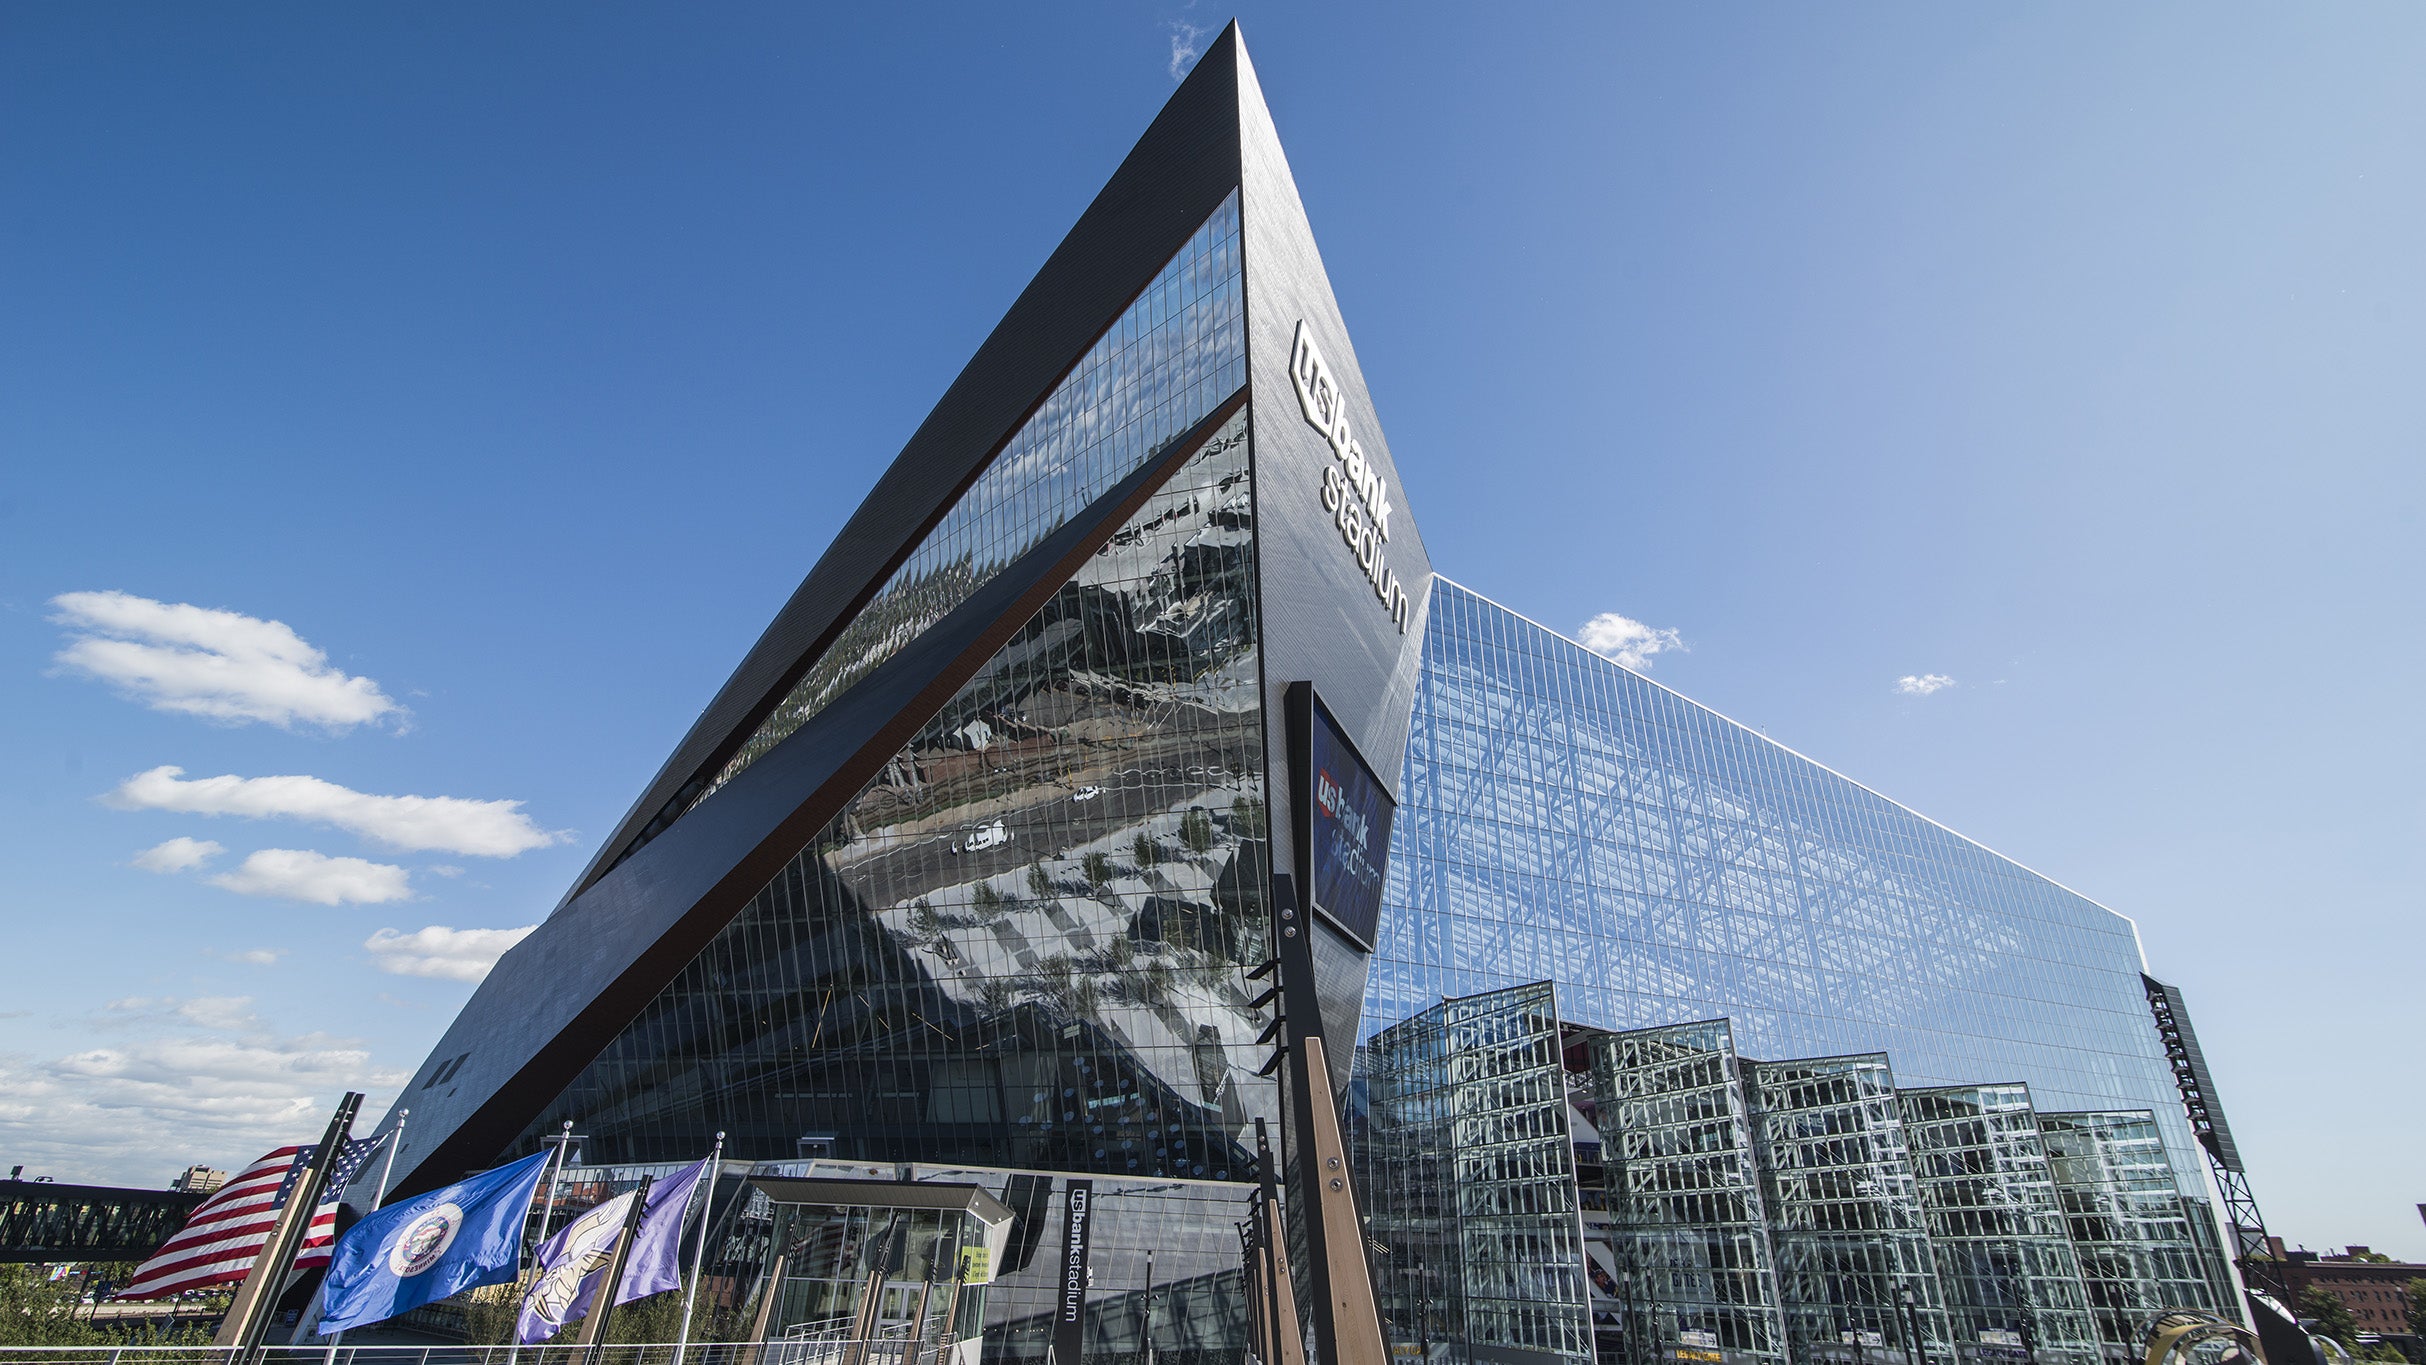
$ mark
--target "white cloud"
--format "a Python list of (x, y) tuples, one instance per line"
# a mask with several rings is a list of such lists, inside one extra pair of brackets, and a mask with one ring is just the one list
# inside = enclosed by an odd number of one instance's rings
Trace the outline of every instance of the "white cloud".
[[(0, 1144), (37, 1171), (70, 1182), (79, 1180), (159, 1187), (191, 1161), (236, 1169), (280, 1143), (312, 1140), (345, 1089), (369, 1091), (377, 1108), (409, 1079), (409, 1072), (378, 1067), (360, 1041), (321, 1034), (281, 1036), (254, 1013), (251, 1000), (239, 997), (141, 998), (114, 1002), (86, 1023), (99, 1044), (46, 1060), (22, 1054), (0, 1055)], [(355, 1130), (367, 1132), (376, 1116), (367, 1112)]]
[(1168, 25), (1170, 42), (1169, 74), (1173, 80), (1181, 80), (1200, 54), (1203, 39), (1217, 30), (1172, 20)]
[(372, 904), (411, 899), (407, 869), (350, 857), (333, 857), (308, 850), (264, 849), (251, 854), (237, 869), (208, 878), (211, 884), (240, 894), (284, 898), (323, 905)]
[(198, 868), (225, 851), (224, 846), (215, 841), (180, 836), (166, 841), (135, 855), (131, 864), (139, 869), (157, 873), (180, 873)]
[(364, 942), (380, 969), (391, 974), (479, 982), (504, 953), (533, 931), (536, 926), (508, 929), (455, 929), (445, 926), (430, 926), (407, 934), (383, 927)]
[(1947, 675), (1932, 673), (1920, 675), (1905, 675), (1895, 680), (1894, 689), (1899, 694), (1914, 696), (1926, 696), (1956, 686), (1956, 680)]
[(276, 948), (255, 948), (243, 950), (229, 950), (205, 949), (206, 953), (223, 960), (251, 965), (268, 966), (275, 965), (285, 954), (287, 950)]
[(161, 602), (116, 591), (67, 593), (52, 599), (53, 621), (76, 633), (55, 662), (108, 682), (156, 710), (191, 714), (229, 723), (264, 722), (288, 728), (302, 723), (340, 731), (387, 718), (402, 720), (407, 713), (370, 678), (347, 675), (285, 624), (225, 610)]
[(1604, 612), (1590, 619), (1579, 630), (1577, 640), (1587, 648), (1632, 670), (1647, 671), (1653, 656), (1666, 650), (1686, 650), (1677, 629), (1655, 628), (1616, 612)]
[(521, 801), (365, 794), (316, 777), (297, 775), (245, 778), (231, 775), (185, 780), (180, 767), (167, 764), (132, 777), (105, 798), (111, 805), (127, 810), (155, 810), (212, 816), (281, 817), (337, 827), (393, 849), (503, 858), (565, 841), (570, 833), (545, 831), (520, 811)]

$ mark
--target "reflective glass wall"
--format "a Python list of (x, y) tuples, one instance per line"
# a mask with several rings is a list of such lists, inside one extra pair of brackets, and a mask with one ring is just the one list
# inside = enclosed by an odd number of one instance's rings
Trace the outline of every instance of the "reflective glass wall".
[(620, 856), (630, 854), (791, 734), (1010, 564), (1220, 406), (1246, 381), (1243, 280), (1238, 198), (1234, 192), (1080, 359), (901, 565), (722, 767), (689, 783)]
[(1780, 1297), (1790, 1350), (1797, 1360), (1814, 1360), (1819, 1349), (1882, 1339), (1924, 1361), (1952, 1358), (1944, 1311), (1888, 1060), (1883, 1054), (1747, 1064), (1747, 1085), (1762, 1164)]
[(2234, 1312), (2228, 1301), (2219, 1301), (2211, 1260), (2215, 1246), (2193, 1224), (2213, 1217), (2205, 1203), (2178, 1195), (2152, 1113), (2136, 1112), (2040, 1113), (2039, 1122), (2058, 1198), (2062, 1206), (2106, 1357), (2119, 1361), (2138, 1358), (2141, 1326), (2157, 1311), (2175, 1306)]
[(1728, 1021), (1716, 1020), (1615, 1034), (1591, 1031), (1579, 1043), (1577, 1060), (1589, 1068), (1594, 1128), (1603, 1162), (1611, 1268), (1604, 1292), (1614, 1305), (1600, 1356), (1637, 1365), (1670, 1358), (1689, 1343), (1735, 1362), (1773, 1363), (1786, 1359), (1786, 1342), (1751, 1107)]
[(524, 1135), (524, 1148), (571, 1118), (595, 1161), (674, 1160), (721, 1128), (735, 1157), (773, 1159), (805, 1154), (1223, 1180), (1246, 1178), (1240, 1141), (1255, 1116), (1276, 1114), (1255, 1041), (1268, 1020), (1240, 966), (1261, 961), (1266, 848), (1248, 445), (1244, 414), (1223, 427), (600, 1055)]
[(1371, 1231), (1376, 1289), (1395, 1344), (1422, 1352), (1435, 1340), (1473, 1353), (1512, 1350), (1588, 1365), (1594, 1353), (1585, 1304), (1585, 1259), (1561, 1035), (1554, 992), (1544, 983), (1444, 1003), (1373, 1038), (1366, 1048), (1365, 1110), (1355, 1128), (1358, 1186)]
[(2044, 1362), (2087, 1365), (2096, 1359), (2098, 1341), (2027, 1086), (2010, 1084), (1907, 1090), (1899, 1095), (1913, 1166), (1957, 1346), (1973, 1353), (1982, 1344), (2018, 1348)]
[(1447, 998), (1551, 979), (1569, 1020), (1617, 1031), (1719, 1017), (1733, 1019), (1736, 1045), (1751, 1056), (1800, 1057), (1888, 1051), (1906, 1086), (2028, 1081), (2044, 1108), (2154, 1110), (2179, 1188), (2202, 1194), (2202, 1171), (2144, 998), (2135, 933), (2127, 920), (1452, 582), (1435, 579), (1393, 844), (1389, 885), (1361, 1028), (1368, 1037)]

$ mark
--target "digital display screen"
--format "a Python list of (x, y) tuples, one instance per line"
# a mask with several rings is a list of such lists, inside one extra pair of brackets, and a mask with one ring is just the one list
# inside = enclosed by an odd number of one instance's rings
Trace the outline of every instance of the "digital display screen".
[(1395, 804), (1321, 707), (1314, 707), (1310, 737), (1312, 898), (1316, 908), (1368, 950), (1373, 947), (1379, 915)]

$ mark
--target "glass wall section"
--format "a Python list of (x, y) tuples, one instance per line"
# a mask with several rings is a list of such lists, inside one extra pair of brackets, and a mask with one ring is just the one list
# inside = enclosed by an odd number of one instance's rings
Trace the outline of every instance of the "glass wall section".
[(2203, 1173), (2146, 1003), (2133, 927), (2121, 917), (1446, 579), (1434, 580), (1384, 910), (1361, 1026), (1367, 1037), (1446, 998), (1552, 979), (1570, 1021), (1616, 1031), (1731, 1016), (1736, 1045), (1752, 1056), (1793, 1057), (1887, 1051), (1908, 1084), (2027, 1080), (2043, 1105), (2067, 1109), (2156, 1109), (2181, 1190), (2203, 1194)]
[(2017, 1359), (2090, 1365), (2098, 1358), (2098, 1341), (2027, 1086), (2009, 1084), (1903, 1090), (1898, 1096), (1916, 1179), (1957, 1348), (1965, 1358)]
[(1240, 1138), (1277, 1109), (1255, 1040), (1271, 1018), (1239, 964), (1262, 961), (1267, 852), (1249, 449), (1244, 415), (1220, 429), (575, 1080), (515, 1144), (527, 1152), (562, 1119), (574, 1120), (593, 1161), (693, 1159), (709, 1133), (726, 1129), (734, 1158), (842, 1157), (1217, 1180), (1247, 1178)]
[(1680, 1348), (1716, 1350), (1735, 1360), (1783, 1362), (1785, 1344), (1750, 1110), (1729, 1022), (1713, 1021), (1621, 1033), (1587, 1035), (1581, 1046), (1590, 1067), (1594, 1117), (1604, 1164), (1614, 1283), (1603, 1287), (1620, 1305), (1616, 1355), (1636, 1365), (1672, 1358)]
[(1822, 1348), (1863, 1345), (1875, 1338), (1930, 1359), (1951, 1359), (1945, 1312), (1887, 1057), (1873, 1055), (1747, 1064), (1747, 1085), (1763, 1167), (1779, 1290), (1790, 1345), (1798, 1359), (1809, 1360)]
[(1442, 1003), (1370, 1042), (1365, 1114), (1358, 1128), (1358, 1181), (1380, 1252), (1375, 1286), (1397, 1343), (1411, 1349), (1436, 1341), (1461, 1360), (1496, 1348), (1585, 1364), (1593, 1357), (1584, 1283), (1585, 1265), (1557, 1010), (1552, 987), (1543, 983)]
[(1244, 384), (1246, 376), (1238, 200), (1234, 192), (1056, 386), (969, 488), (691, 804), (709, 795), (963, 601), (980, 586), (1208, 414)]
[(2192, 1215), (2213, 1215), (2177, 1193), (2152, 1114), (2144, 1112), (2040, 1113), (2039, 1122), (2055, 1184), (2107, 1359), (2119, 1361), (2137, 1359), (2142, 1324), (2157, 1311), (2173, 1307), (2204, 1308), (2239, 1317), (2229, 1300), (2218, 1301), (2203, 1253), (2209, 1243), (2189, 1226)]

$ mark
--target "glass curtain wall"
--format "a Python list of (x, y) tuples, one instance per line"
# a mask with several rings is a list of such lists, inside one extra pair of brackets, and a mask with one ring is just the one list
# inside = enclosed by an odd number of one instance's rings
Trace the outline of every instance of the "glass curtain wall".
[(1804, 1057), (1887, 1051), (1905, 1082), (1926, 1085), (2026, 1078), (2044, 1106), (2065, 1109), (2155, 1109), (2183, 1193), (2204, 1194), (2203, 1173), (2146, 1005), (2137, 944), (2129, 921), (1446, 579), (1434, 580), (1378, 945), (1365, 994), (1363, 1037), (1449, 998), (1552, 979), (1569, 1020), (1614, 1032), (1729, 1016), (1738, 1046), (1751, 1056)]
[(1904, 1090), (1898, 1094), (1916, 1178), (1958, 1351), (1972, 1357), (1990, 1345), (1997, 1360), (2029, 1358), (2062, 1365), (2094, 1365), (2099, 1344), (2027, 1086), (2005, 1084)]
[(1792, 1351), (1806, 1361), (1821, 1348), (1864, 1345), (1875, 1338), (1929, 1360), (1952, 1360), (1942, 1292), (1938, 1284), (1888, 1059), (1873, 1055), (1747, 1064), (1748, 1087), (1763, 1167), (1780, 1296)]
[(1768, 1365), (1785, 1360), (1785, 1339), (1750, 1107), (1728, 1021), (1714, 1021), (1588, 1037), (1585, 1041), (1605, 1178), (1622, 1358), (1636, 1365), (1667, 1359), (1686, 1345)]
[[(1587, 1365), (1593, 1357), (1584, 1283), (1584, 1253), (1558, 1016), (1552, 987), (1539, 984), (1443, 1003), (1368, 1044), (1373, 1069), (1358, 1177), (1376, 1241), (1389, 1249), (1377, 1255), (1376, 1284), (1398, 1344), (1415, 1350), (1436, 1341), (1460, 1359), (1498, 1347)], [(1448, 1289), (1443, 1311), (1427, 1319), (1428, 1301), (1440, 1288)]]
[(2218, 1301), (2205, 1261), (2210, 1243), (2193, 1231), (2189, 1219), (2206, 1211), (2177, 1194), (2153, 1116), (2144, 1112), (2040, 1113), (2039, 1125), (2105, 1355), (2112, 1361), (2137, 1360), (2143, 1326), (2152, 1314), (2171, 1307), (2205, 1308), (2238, 1317), (2235, 1305)]
[(1255, 1007), (1240, 964), (1261, 961), (1267, 862), (1248, 442), (1244, 414), (1220, 429), (530, 1127), (520, 1149), (572, 1118), (595, 1160), (663, 1160), (691, 1154), (704, 1133), (727, 1129), (731, 1155), (759, 1160), (814, 1154), (1222, 1180), (1246, 1179), (1242, 1139), (1255, 1115), (1276, 1113), (1273, 1083), (1253, 1075), (1270, 1009)]
[(619, 857), (627, 857), (795, 731), (1017, 559), (1219, 406), (1246, 382), (1242, 259), (1238, 197), (1233, 192), (1061, 380), (967, 490), (724, 764), (687, 785)]

